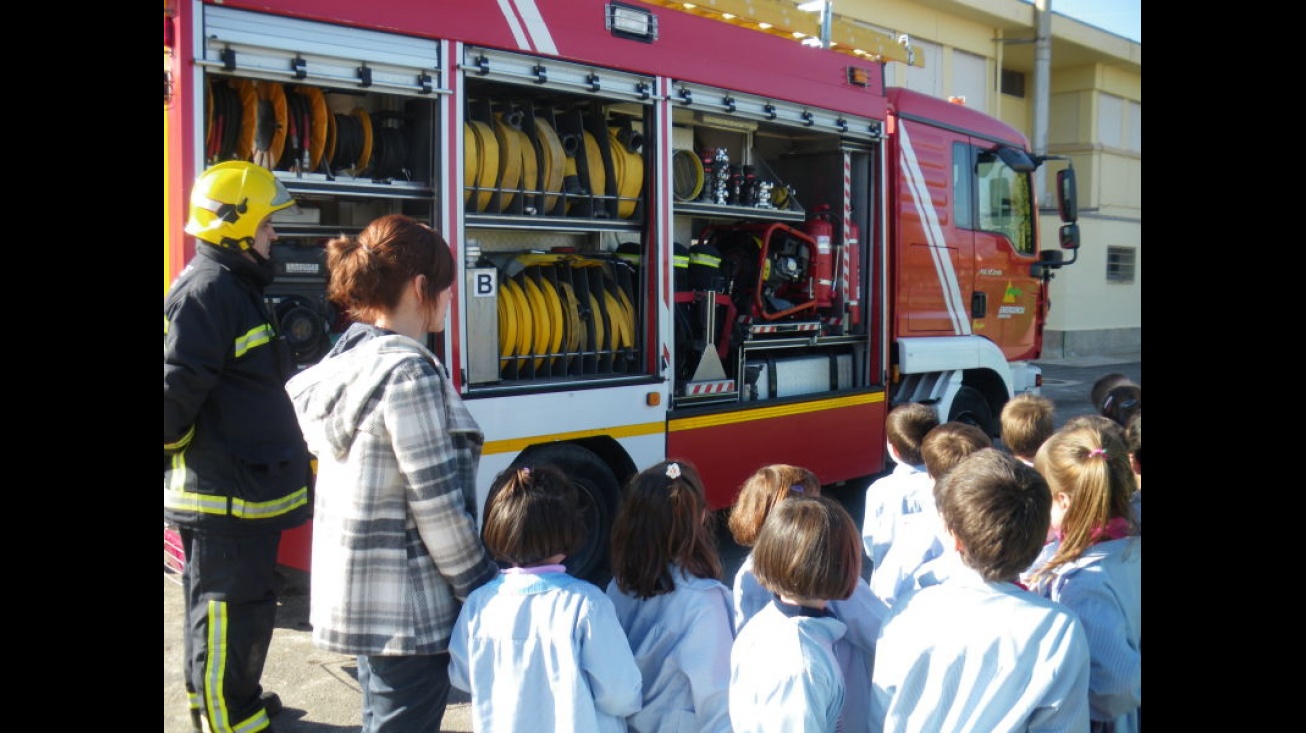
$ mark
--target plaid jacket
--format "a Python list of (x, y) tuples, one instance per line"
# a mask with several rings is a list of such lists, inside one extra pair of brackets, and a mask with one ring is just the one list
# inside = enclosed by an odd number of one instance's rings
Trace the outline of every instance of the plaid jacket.
[(376, 655), (434, 654), (445, 650), (461, 604), (470, 592), (496, 575), (498, 570), (481, 545), (476, 523), (475, 478), (484, 438), (435, 355), (413, 339), (356, 323), (323, 361), (292, 378), (286, 385), (310, 450), (318, 459), (312, 557), (311, 621), (315, 646), (340, 653)]

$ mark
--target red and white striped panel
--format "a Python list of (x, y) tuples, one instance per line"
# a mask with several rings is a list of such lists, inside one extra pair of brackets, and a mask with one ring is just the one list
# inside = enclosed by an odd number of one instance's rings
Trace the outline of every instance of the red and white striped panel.
[(750, 327), (750, 332), (754, 334), (762, 334), (769, 333), (811, 331), (819, 330), (823, 325), (818, 322), (805, 322), (801, 323), (778, 324), (768, 325), (759, 325), (755, 324)]
[(852, 299), (849, 279), (849, 258), (848, 225), (852, 221), (851, 188), (851, 153), (845, 152), (843, 158), (844, 179), (843, 184), (843, 213), (842, 226), (843, 246), (841, 246), (839, 296), (845, 303)]
[(726, 380), (724, 381), (691, 383), (686, 386), (686, 394), (691, 395), (712, 394), (730, 392), (735, 391), (735, 380)]

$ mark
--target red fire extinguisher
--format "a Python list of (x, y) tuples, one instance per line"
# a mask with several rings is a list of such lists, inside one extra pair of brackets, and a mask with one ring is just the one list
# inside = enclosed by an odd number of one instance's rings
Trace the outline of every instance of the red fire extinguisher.
[(830, 308), (832, 304), (831, 298), (834, 288), (833, 224), (830, 217), (830, 205), (821, 204), (814, 207), (812, 217), (805, 222), (804, 231), (817, 243), (816, 252), (812, 264), (813, 297), (818, 308)]
[(860, 324), (860, 304), (861, 292), (859, 226), (850, 218), (846, 218), (844, 222), (845, 243), (842, 249), (843, 265), (842, 291), (844, 296), (849, 326)]

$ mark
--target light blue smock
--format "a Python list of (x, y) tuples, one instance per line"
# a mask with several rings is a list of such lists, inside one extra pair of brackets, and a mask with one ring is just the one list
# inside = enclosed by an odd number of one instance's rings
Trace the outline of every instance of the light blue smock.
[(737, 733), (774, 733), (778, 732), (833, 733), (839, 724), (845, 696), (845, 682), (832, 647), (846, 632), (845, 624), (832, 616), (789, 616), (776, 601), (758, 611), (736, 638), (732, 651), (729, 708), (733, 730)]
[(627, 731), (626, 718), (641, 709), (641, 675), (611, 601), (600, 588), (562, 572), (504, 574), (470, 594), (456, 622), (450, 645), (449, 677), (453, 686), (471, 693), (473, 728), (480, 733), (591, 733)]
[(1088, 729), (1089, 645), (1083, 626), (1071, 610), (1012, 583), (984, 581), (976, 571), (964, 565), (956, 551), (950, 551), (931, 567), (940, 572), (919, 575), (922, 586), (889, 614), (877, 642), (873, 678), (872, 718), (887, 733), (983, 731), (987, 733), (1023, 731), (1087, 733)]
[(618, 619), (625, 631), (643, 678), (643, 706), (627, 720), (630, 730), (652, 733), (706, 732), (727, 733), (731, 730), (728, 709), (731, 648), (734, 638), (730, 592), (719, 580), (688, 575), (680, 568), (672, 568), (675, 590), (645, 599), (638, 599), (621, 591), (615, 579), (609, 582), (606, 593), (614, 605)]

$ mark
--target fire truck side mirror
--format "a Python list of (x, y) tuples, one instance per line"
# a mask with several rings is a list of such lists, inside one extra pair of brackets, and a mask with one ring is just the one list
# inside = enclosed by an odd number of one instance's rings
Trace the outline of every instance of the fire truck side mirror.
[(1060, 245), (1062, 249), (1071, 250), (1077, 250), (1080, 245), (1079, 229), (1077, 223), (1066, 223), (1060, 227), (1059, 235)]
[(1039, 254), (1039, 260), (1031, 265), (1031, 276), (1036, 278), (1051, 277), (1052, 271), (1061, 267), (1063, 263), (1063, 253), (1059, 250), (1042, 250)]
[[(1073, 167), (1068, 167), (1057, 172), (1057, 189), (1059, 210), (1061, 219), (1065, 222), (1072, 224), (1077, 221), (1077, 194), (1076, 177)], [(1076, 235), (1074, 247), (1068, 247), (1065, 242), (1065, 230), (1063, 227), (1062, 248), (1073, 248), (1078, 246), (1078, 240)]]

